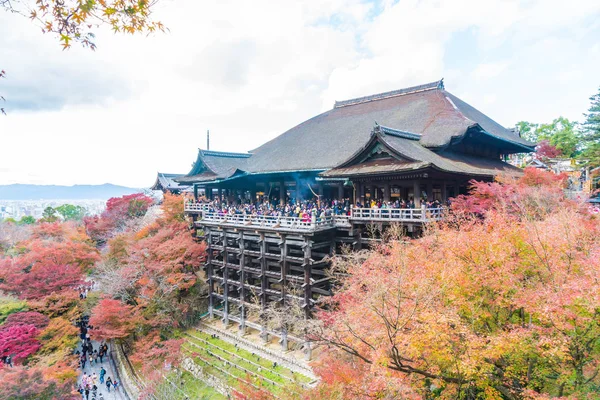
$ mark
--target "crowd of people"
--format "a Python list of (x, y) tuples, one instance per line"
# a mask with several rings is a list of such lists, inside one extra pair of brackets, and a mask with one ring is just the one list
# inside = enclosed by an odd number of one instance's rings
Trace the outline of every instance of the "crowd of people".
[[(74, 353), (80, 356), (80, 367), (83, 373), (77, 389), (81, 395), (83, 400), (103, 400), (102, 387), (106, 385), (106, 390), (109, 394), (112, 389), (118, 392), (119, 385), (119, 381), (108, 376), (106, 377), (107, 372), (103, 365), (105, 358), (108, 362), (109, 352), (108, 344), (102, 340), (96, 348), (90, 337), (90, 330), (94, 328), (89, 325), (89, 317), (85, 316), (77, 320), (76, 324), (80, 331), (81, 348)], [(100, 364), (101, 366), (99, 373), (93, 372), (93, 368)], [(91, 373), (85, 371), (88, 366)]]
[[(254, 203), (239, 200), (233, 201), (225, 200), (221, 201), (217, 199), (210, 201), (207, 200), (203, 201), (207, 206), (209, 212), (224, 216), (228, 215), (232, 216), (237, 215), (260, 216), (287, 217), (295, 217), (307, 222), (314, 220), (321, 220), (330, 216), (337, 216), (350, 215), (352, 207), (360, 208), (383, 209), (412, 209), (417, 208), (413, 199), (407, 201), (398, 199), (392, 201), (372, 200), (360, 201), (352, 205), (348, 199), (340, 200), (335, 199), (307, 200), (297, 201), (291, 200), (282, 205), (276, 200), (270, 201), (266, 200)], [(423, 201), (420, 207), (431, 208), (442, 208), (442, 203), (436, 199), (432, 201)]]

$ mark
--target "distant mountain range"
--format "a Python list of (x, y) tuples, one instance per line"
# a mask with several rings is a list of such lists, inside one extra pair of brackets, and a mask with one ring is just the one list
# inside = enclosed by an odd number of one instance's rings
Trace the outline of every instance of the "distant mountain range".
[(129, 194), (142, 192), (143, 189), (132, 188), (110, 184), (94, 185), (78, 185), (70, 186), (48, 185), (15, 184), (9, 185), (0, 185), (0, 200), (80, 200), (91, 199), (106, 200), (112, 197), (118, 197)]

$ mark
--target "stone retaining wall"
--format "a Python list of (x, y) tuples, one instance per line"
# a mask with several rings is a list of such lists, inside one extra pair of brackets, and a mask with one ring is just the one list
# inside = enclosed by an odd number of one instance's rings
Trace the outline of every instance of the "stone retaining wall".
[(112, 360), (113, 360), (115, 369), (119, 375), (119, 379), (123, 387), (123, 391), (128, 399), (135, 400), (139, 398), (143, 390), (143, 386), (139, 381), (130, 363), (120, 345), (113, 343), (111, 345)]

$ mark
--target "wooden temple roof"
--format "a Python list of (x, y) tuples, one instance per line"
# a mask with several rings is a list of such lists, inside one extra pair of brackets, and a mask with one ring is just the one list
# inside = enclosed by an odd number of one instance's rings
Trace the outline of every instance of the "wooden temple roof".
[(181, 190), (186, 186), (175, 181), (175, 179), (184, 177), (186, 174), (178, 174), (164, 173), (158, 172), (156, 180), (154, 184), (149, 188), (152, 190)]
[[(445, 90), (442, 80), (422, 85), (339, 102), (331, 109), (296, 126), (248, 153), (229, 153), (200, 150), (194, 168), (184, 177), (177, 180), (182, 183), (207, 182), (231, 178), (242, 171), (250, 175), (280, 172), (309, 171), (325, 171), (338, 166), (346, 161), (369, 142), (374, 122), (394, 129), (386, 128), (396, 132), (396, 136), (412, 135), (419, 140), (411, 147), (418, 146), (424, 158), (435, 158), (437, 164), (458, 168), (459, 162), (453, 154), (447, 157), (424, 150), (431, 149), (440, 154), (466, 137), (468, 132), (476, 131), (501, 154), (533, 151), (534, 145), (521, 138), (515, 131), (505, 128), (471, 106)], [(464, 155), (463, 160), (467, 162), (476, 162), (478, 158)], [(393, 131), (386, 136), (394, 137)]]
[(366, 144), (347, 160), (336, 167), (320, 174), (321, 176), (329, 178), (346, 177), (381, 174), (394, 174), (430, 168), (449, 173), (491, 177), (499, 174), (512, 175), (520, 175), (522, 170), (498, 159), (482, 157), (450, 151), (435, 152), (421, 145), (418, 139), (407, 136), (394, 134), (394, 130), (377, 125), (372, 131), (370, 140)]

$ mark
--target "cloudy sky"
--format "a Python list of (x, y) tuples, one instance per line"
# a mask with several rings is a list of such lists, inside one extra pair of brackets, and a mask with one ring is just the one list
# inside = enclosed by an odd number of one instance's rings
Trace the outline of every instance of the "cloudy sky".
[(78, 47), (63, 52), (55, 38), (41, 33), (39, 28), (25, 18), (0, 11), (0, 69), (7, 70), (7, 79), (0, 81), (0, 94), (6, 98), (7, 117), (0, 117), (0, 184), (19, 183), (58, 184), (98, 184), (107, 182), (137, 187), (150, 186), (157, 171), (188, 173), (199, 147), (204, 147), (207, 128), (211, 131), (211, 150), (248, 151), (301, 122), (332, 107), (334, 101), (396, 89), (445, 78), (446, 89), (508, 127), (520, 120), (545, 122), (561, 115), (580, 121), (588, 106), (588, 98), (600, 87), (600, 2), (596, 0), (454, 0), (450, 1), (410, 0), (391, 1), (325, 0), (295, 1), (161, 0), (153, 15), (169, 27), (169, 33), (147, 36), (119, 36), (105, 30), (98, 31), (96, 52)]

